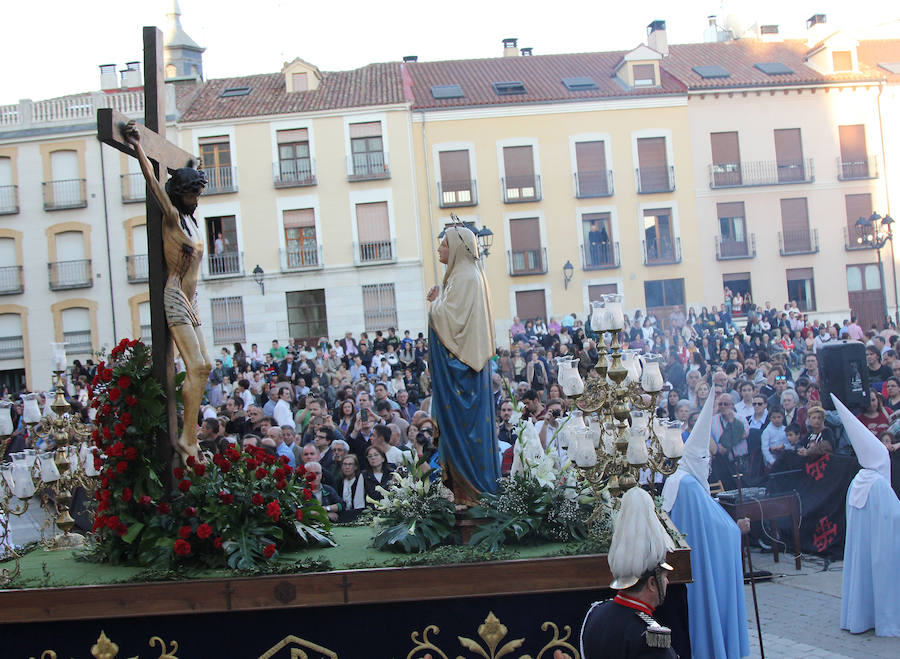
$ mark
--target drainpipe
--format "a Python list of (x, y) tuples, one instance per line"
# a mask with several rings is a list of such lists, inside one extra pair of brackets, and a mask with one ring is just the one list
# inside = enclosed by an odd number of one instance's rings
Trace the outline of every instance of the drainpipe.
[(424, 110), (420, 110), (422, 122), (423, 158), (426, 186), (426, 194), (429, 220), (430, 240), (430, 248), (432, 252), (432, 257), (434, 280), (437, 284), (440, 280), (438, 276), (437, 261), (434, 254), (434, 248), (436, 237), (432, 204), (431, 180), (429, 174), (428, 155), (425, 114)]
[(108, 279), (110, 302), (112, 327), (113, 335), (113, 346), (117, 343), (118, 339), (114, 293), (112, 274), (111, 242), (110, 235), (107, 188), (105, 172), (105, 164), (103, 152), (103, 143), (98, 141), (100, 150), (101, 172), (101, 177), (103, 196), (103, 206), (105, 230), (107, 262), (108, 268)]
[[(883, 128), (883, 118), (881, 101), (883, 92), (885, 85), (885, 81), (880, 81), (877, 99), (877, 105), (879, 121), (879, 133), (882, 152), (882, 174), (884, 182), (886, 207), (886, 215), (890, 215), (889, 176), (888, 178), (887, 156)], [(891, 257), (892, 265), (895, 311), (895, 323), (900, 327), (900, 303), (898, 303), (897, 274), (896, 257), (894, 251), (894, 240), (891, 236)]]

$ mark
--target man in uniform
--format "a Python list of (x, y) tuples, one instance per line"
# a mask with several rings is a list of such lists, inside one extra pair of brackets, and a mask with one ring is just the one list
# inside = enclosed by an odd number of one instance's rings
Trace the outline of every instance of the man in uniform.
[(671, 647), (671, 631), (657, 622), (653, 617), (654, 611), (664, 600), (668, 583), (667, 572), (673, 568), (665, 562), (667, 551), (674, 548), (674, 544), (658, 518), (650, 494), (638, 487), (632, 487), (622, 498), (622, 503), (609, 551), (609, 565), (614, 578), (611, 587), (619, 591), (615, 598), (593, 604), (584, 621), (581, 633), (581, 655), (583, 659), (677, 659), (677, 655)]

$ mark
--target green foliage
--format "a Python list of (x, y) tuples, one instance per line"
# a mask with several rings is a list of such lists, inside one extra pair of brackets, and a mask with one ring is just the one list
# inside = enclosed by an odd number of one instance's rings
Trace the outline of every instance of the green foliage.
[(391, 550), (406, 553), (421, 552), (444, 543), (452, 535), (455, 524), (455, 507), (448, 497), (446, 489), (439, 483), (432, 483), (427, 473), (423, 474), (414, 467), (410, 474), (404, 478), (395, 473), (393, 483), (387, 490), (381, 489), (382, 499), (376, 503), (376, 516), (374, 522), (376, 533), (373, 539), (373, 546), (380, 550)]

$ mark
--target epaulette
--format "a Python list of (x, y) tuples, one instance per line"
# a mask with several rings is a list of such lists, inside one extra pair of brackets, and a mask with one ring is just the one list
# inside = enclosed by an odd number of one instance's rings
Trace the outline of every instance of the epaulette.
[(643, 635), (644, 635), (648, 647), (659, 648), (669, 648), (671, 645), (671, 630), (667, 627), (661, 625), (652, 617), (640, 611), (634, 610), (635, 614), (648, 626)]

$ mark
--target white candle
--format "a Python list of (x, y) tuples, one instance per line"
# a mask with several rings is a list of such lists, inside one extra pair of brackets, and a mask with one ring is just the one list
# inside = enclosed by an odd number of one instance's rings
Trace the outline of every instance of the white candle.
[(24, 403), (23, 416), (23, 421), (27, 424), (40, 422), (41, 414), (39, 407), (36, 393), (29, 393), (21, 396)]
[(12, 402), (4, 401), (0, 401), (0, 436), (8, 436), (12, 434), (14, 430), (11, 417)]
[(51, 346), (52, 362), (54, 371), (65, 371), (67, 367), (67, 358), (65, 348), (65, 343), (59, 343), (51, 342)]

